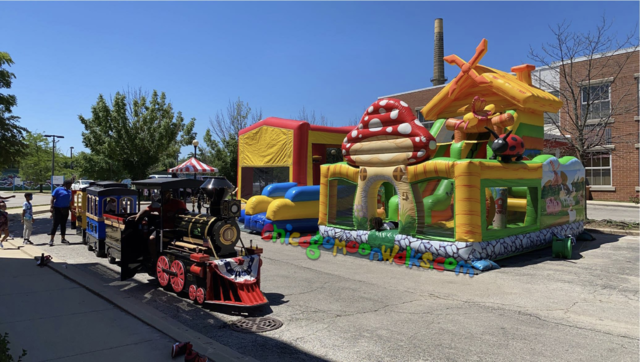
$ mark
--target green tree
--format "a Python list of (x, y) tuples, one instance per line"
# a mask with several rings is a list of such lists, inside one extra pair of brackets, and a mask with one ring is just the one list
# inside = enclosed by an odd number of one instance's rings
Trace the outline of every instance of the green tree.
[(85, 177), (92, 180), (121, 180), (127, 177), (123, 170), (116, 164), (105, 158), (97, 156), (93, 153), (81, 152), (74, 156), (74, 173), (80, 177)]
[(167, 103), (165, 92), (159, 94), (155, 89), (150, 97), (141, 92), (117, 92), (109, 104), (100, 94), (96, 103), (92, 107), (92, 118), (85, 118), (80, 114), (79, 118), (85, 129), (83, 133), (83, 143), (98, 160), (109, 160), (112, 166), (117, 165), (124, 175), (134, 180), (146, 178), (153, 168), (170, 158), (174, 161), (177, 155), (175, 146), (179, 143), (181, 134), (185, 129), (182, 116), (175, 117), (171, 103)]
[(196, 118), (192, 118), (188, 123), (184, 124), (184, 119), (181, 112), (177, 112), (176, 117), (176, 121), (182, 125), (179, 139), (175, 143), (170, 146), (171, 147), (167, 154), (154, 169), (163, 169), (165, 170), (176, 166), (180, 163), (179, 156), (182, 147), (187, 146), (191, 146), (193, 141), (197, 138), (197, 132), (194, 132)]
[[(19, 158), (20, 166), (20, 177), (25, 181), (30, 181), (38, 185), (46, 183), (51, 177), (51, 169), (52, 155), (51, 144), (44, 134), (27, 132), (25, 139), (26, 147)], [(65, 155), (57, 147), (55, 158), (55, 176), (64, 176), (71, 179), (73, 172), (70, 168), (70, 157)]]
[(20, 176), (23, 181), (29, 181), (33, 182), (37, 185), (44, 184), (51, 176), (51, 148), (49, 140), (39, 133), (27, 133), (25, 139), (27, 147), (20, 159)]
[(20, 117), (13, 115), (12, 108), (17, 105), (17, 99), (15, 95), (2, 93), (3, 88), (10, 90), (15, 74), (5, 69), (15, 63), (7, 52), (0, 52), (0, 144), (2, 148), (2, 152), (0, 152), (0, 168), (16, 162), (26, 147), (24, 140), (24, 133), (26, 129), (18, 125)]
[(0, 335), (0, 362), (21, 362), (23, 356), (24, 358), (27, 354), (26, 350), (22, 349), (22, 353), (18, 357), (17, 361), (14, 360), (13, 356), (10, 352), (11, 350), (9, 347), (10, 343), (8, 339), (8, 333), (4, 333), (4, 335)]

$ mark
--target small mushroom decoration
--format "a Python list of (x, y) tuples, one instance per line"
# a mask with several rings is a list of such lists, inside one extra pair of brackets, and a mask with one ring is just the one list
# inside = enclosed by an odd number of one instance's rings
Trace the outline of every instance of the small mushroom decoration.
[(394, 98), (385, 98), (377, 101), (368, 108), (363, 115), (358, 126), (351, 131), (344, 140), (342, 146), (342, 152), (346, 161), (350, 164), (358, 166), (376, 166), (381, 167), (399, 165), (409, 165), (418, 163), (432, 158), (436, 151), (437, 143), (435, 139), (429, 132), (416, 118), (407, 103)]

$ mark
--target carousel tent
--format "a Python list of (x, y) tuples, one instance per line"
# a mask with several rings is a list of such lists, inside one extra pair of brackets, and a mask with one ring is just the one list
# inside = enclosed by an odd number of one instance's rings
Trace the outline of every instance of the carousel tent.
[(205, 164), (192, 157), (192, 158), (177, 166), (168, 170), (169, 173), (215, 173), (219, 171), (215, 168)]

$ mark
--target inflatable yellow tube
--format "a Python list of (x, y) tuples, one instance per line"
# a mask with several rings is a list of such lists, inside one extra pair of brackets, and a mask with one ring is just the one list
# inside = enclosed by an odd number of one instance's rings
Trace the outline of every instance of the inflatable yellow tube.
[(527, 199), (523, 198), (508, 198), (507, 206), (507, 210), (509, 211), (526, 212), (527, 204)]
[(268, 211), (269, 206), (273, 201), (277, 199), (281, 199), (281, 197), (272, 198), (265, 196), (261, 195), (257, 195), (250, 198), (247, 202), (245, 208), (245, 215), (249, 216)]
[(481, 218), (482, 212), (482, 207), (485, 207), (485, 200), (480, 200), (480, 189), (481, 167), (479, 162), (464, 162), (462, 163), (457, 163), (455, 169), (455, 227), (455, 240), (462, 242), (477, 242), (482, 241)]
[(283, 220), (302, 219), (319, 218), (319, 201), (311, 201), (293, 202), (287, 199), (280, 199), (274, 201), (270, 204), (266, 215), (267, 219), (274, 221)]

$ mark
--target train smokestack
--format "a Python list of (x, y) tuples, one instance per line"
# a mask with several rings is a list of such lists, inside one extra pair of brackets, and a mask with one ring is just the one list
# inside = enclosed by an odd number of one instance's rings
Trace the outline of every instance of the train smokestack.
[(431, 80), (433, 86), (443, 85), (447, 80), (445, 77), (444, 68), (444, 50), (443, 27), (443, 19), (438, 17), (435, 21), (434, 48), (434, 68), (433, 77)]

